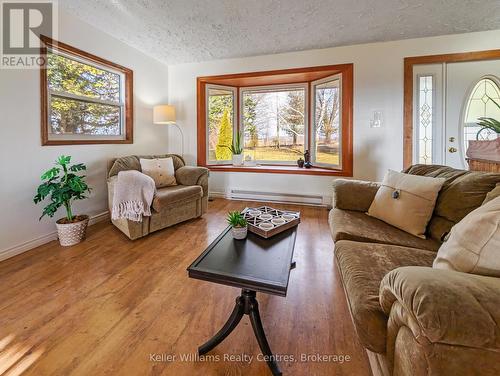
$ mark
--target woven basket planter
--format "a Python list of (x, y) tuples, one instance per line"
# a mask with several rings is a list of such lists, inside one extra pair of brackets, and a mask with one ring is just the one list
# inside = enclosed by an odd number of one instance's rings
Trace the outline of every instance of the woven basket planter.
[(496, 139), (492, 140), (473, 140), (469, 141), (468, 150), (467, 148), (466, 154), (467, 158), (477, 160), (489, 161), (494, 162), (500, 162), (500, 135), (498, 135)]
[(89, 217), (85, 215), (80, 217), (85, 218), (80, 221), (73, 223), (59, 223), (60, 219), (56, 223), (59, 241), (62, 246), (71, 246), (79, 243), (85, 238), (87, 225), (88, 227)]
[(246, 226), (244, 227), (232, 227), (231, 231), (232, 231), (233, 238), (237, 240), (242, 240), (246, 238), (247, 236), (248, 227)]

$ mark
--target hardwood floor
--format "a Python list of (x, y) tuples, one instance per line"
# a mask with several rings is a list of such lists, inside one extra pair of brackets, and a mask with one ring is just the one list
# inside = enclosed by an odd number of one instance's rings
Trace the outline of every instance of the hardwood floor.
[[(233, 307), (239, 289), (187, 278), (186, 268), (226, 226), (224, 216), (227, 211), (255, 205), (249, 202), (217, 199), (209, 204), (209, 212), (202, 218), (178, 225), (133, 242), (108, 223), (101, 223), (89, 228), (87, 240), (76, 246), (65, 249), (53, 242), (0, 263), (0, 375), (270, 375), (266, 363), (255, 359), (260, 352), (247, 316), (223, 343), (210, 353), (211, 359), (182, 361), (181, 354), (195, 356), (197, 347), (212, 336), (224, 323)], [(327, 210), (323, 208), (274, 204), (273, 206), (299, 210), (303, 213), (295, 248), (296, 269), (292, 271), (287, 298), (258, 294), (260, 310), (265, 330), (274, 353), (295, 356), (296, 362), (279, 362), (284, 375), (370, 375), (366, 353), (357, 341), (333, 256), (333, 245), (327, 223)], [(343, 362), (302, 362), (301, 355), (348, 355), (351, 360)], [(254, 356), (253, 361), (224, 361), (224, 354)], [(167, 355), (176, 356), (176, 361), (168, 361)]]

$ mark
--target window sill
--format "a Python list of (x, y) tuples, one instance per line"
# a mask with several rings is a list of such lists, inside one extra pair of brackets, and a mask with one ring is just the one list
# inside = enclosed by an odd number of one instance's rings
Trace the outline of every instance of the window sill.
[(227, 172), (239, 172), (260, 173), (283, 174), (313, 175), (328, 176), (341, 176), (352, 177), (352, 173), (348, 171), (336, 170), (318, 167), (306, 168), (300, 168), (297, 166), (275, 165), (245, 166), (221, 165), (208, 165), (206, 166), (210, 171)]

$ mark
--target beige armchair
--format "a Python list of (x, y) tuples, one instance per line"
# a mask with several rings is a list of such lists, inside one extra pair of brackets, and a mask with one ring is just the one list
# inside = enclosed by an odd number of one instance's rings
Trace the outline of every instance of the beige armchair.
[(141, 170), (139, 158), (161, 158), (172, 157), (174, 162), (175, 175), (178, 185), (169, 187), (159, 188), (153, 200), (151, 213), (151, 217), (144, 217), (142, 222), (136, 222), (124, 219), (112, 220), (112, 223), (132, 240), (142, 237), (150, 233), (202, 215), (207, 211), (208, 201), (208, 169), (201, 167), (186, 166), (182, 157), (172, 154), (167, 155), (133, 156), (128, 156), (110, 160), (108, 164), (108, 207), (111, 212), (115, 184), (117, 179), (118, 172), (126, 170)]

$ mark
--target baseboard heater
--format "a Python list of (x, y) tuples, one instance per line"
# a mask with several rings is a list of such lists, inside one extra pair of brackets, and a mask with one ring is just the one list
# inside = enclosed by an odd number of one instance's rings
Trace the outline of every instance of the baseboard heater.
[(303, 204), (319, 206), (327, 206), (323, 204), (323, 197), (319, 195), (311, 195), (297, 194), (287, 193), (265, 192), (254, 191), (244, 190), (231, 190), (228, 196), (228, 198), (236, 200), (243, 200), (258, 201), (292, 203)]

